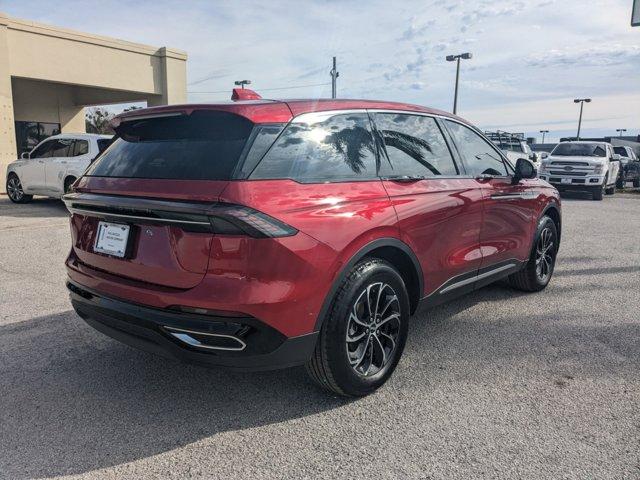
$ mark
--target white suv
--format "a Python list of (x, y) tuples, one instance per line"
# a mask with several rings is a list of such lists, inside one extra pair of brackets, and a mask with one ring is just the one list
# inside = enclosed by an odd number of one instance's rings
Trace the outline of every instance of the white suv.
[(619, 155), (615, 154), (612, 147), (609, 143), (588, 141), (571, 141), (559, 143), (546, 159), (542, 160), (539, 170), (539, 177), (549, 182), (561, 192), (569, 190), (591, 192), (594, 200), (602, 200), (603, 194), (614, 195), (620, 167)]
[(41, 142), (30, 152), (22, 154), (21, 159), (15, 161), (8, 165), (6, 189), (9, 198), (16, 203), (25, 203), (31, 200), (34, 194), (59, 198), (65, 193), (76, 179), (80, 177), (93, 160), (109, 145), (112, 137), (108, 135), (86, 134), (62, 134), (49, 137)]

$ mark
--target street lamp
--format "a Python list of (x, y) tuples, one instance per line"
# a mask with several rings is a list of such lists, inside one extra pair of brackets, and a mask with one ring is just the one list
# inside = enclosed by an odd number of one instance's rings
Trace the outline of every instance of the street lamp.
[(539, 131), (542, 135), (542, 142), (540, 143), (544, 144), (545, 136), (545, 134), (549, 133), (549, 130), (541, 130)]
[(617, 130), (615, 131), (619, 133), (619, 137), (622, 137), (622, 133), (627, 131), (627, 129), (615, 129)]
[(456, 114), (457, 112), (458, 85), (459, 83), (460, 61), (462, 59), (471, 59), (473, 54), (466, 52), (468, 53), (464, 53), (456, 55), (450, 55), (446, 56), (446, 61), (450, 62), (457, 61), (456, 74), (455, 88), (454, 97), (454, 102), (453, 113)]
[(583, 111), (583, 106), (585, 102), (590, 104), (591, 100), (590, 98), (584, 98), (582, 99), (574, 99), (574, 103), (580, 103), (580, 110), (578, 127), (577, 134), (577, 140), (580, 140), (580, 134), (581, 126)]
[(240, 81), (235, 81), (234, 84), (238, 86), (241, 86), (242, 89), (244, 89), (245, 85), (248, 85), (252, 83), (250, 80), (238, 80)]

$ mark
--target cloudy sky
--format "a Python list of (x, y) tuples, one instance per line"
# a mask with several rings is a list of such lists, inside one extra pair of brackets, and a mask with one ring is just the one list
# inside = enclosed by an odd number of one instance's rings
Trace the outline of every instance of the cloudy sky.
[(631, 0), (401, 0), (342, 0), (198, 1), (142, 0), (135, 2), (102, 0), (98, 2), (58, 0), (54, 4), (48, 0), (0, 0), (0, 9), (10, 15), (147, 44), (179, 48), (188, 52), (189, 101), (211, 101), (228, 99), (234, 79), (252, 79), (254, 89), (271, 98), (329, 97), (331, 56), (338, 56), (338, 96), (405, 101), (451, 110), (455, 67), (444, 60), (445, 55), (471, 51), (474, 59), (463, 62), (458, 113), (482, 127), (539, 134), (539, 129), (550, 129), (552, 138), (575, 134), (579, 108), (571, 102), (574, 97), (593, 97), (593, 102), (586, 106), (583, 128), (587, 135), (612, 135), (616, 128), (627, 128), (630, 134), (640, 134), (640, 27), (630, 28)]

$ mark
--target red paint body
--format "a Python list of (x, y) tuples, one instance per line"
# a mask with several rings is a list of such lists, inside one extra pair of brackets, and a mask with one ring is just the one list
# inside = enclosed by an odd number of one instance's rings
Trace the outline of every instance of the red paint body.
[[(256, 318), (289, 338), (315, 331), (322, 307), (344, 267), (358, 251), (376, 239), (396, 239), (407, 245), (418, 259), (423, 275), (422, 297), (430, 295), (448, 280), (509, 259), (524, 261), (528, 258), (537, 219), (552, 202), (559, 206), (558, 192), (537, 178), (512, 185), (509, 179), (433, 178), (407, 183), (381, 179), (355, 182), (302, 184), (291, 180), (182, 181), (83, 177), (77, 183), (75, 192), (210, 203), (221, 202), (247, 206), (264, 213), (298, 230), (296, 235), (279, 238), (266, 238), (186, 232), (175, 226), (139, 225), (130, 259), (120, 259), (93, 252), (98, 219), (75, 214), (71, 218), (73, 247), (67, 262), (69, 278), (76, 283), (113, 298), (157, 308), (180, 306), (241, 313)], [(382, 109), (423, 113), (456, 118), (443, 112), (405, 104), (349, 100), (305, 100), (282, 102), (259, 100), (232, 104), (169, 106), (124, 113), (122, 118), (165, 112), (188, 112), (205, 109), (233, 112), (257, 123), (289, 122), (295, 116), (312, 111), (362, 109)], [(536, 197), (505, 202), (490, 199), (492, 194), (520, 192), (534, 189)]]

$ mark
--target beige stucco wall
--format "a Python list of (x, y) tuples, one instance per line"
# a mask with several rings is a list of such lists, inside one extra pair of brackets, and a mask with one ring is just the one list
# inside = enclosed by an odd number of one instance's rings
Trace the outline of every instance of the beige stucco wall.
[(158, 48), (8, 17), (0, 12), (0, 192), (4, 192), (6, 165), (17, 158), (14, 121), (36, 121), (60, 123), (62, 132), (84, 132), (84, 107), (90, 105), (146, 101), (148, 105), (160, 105), (186, 102), (186, 52), (164, 47)]

